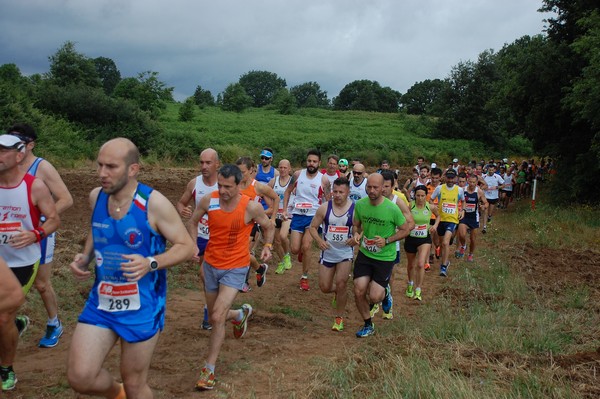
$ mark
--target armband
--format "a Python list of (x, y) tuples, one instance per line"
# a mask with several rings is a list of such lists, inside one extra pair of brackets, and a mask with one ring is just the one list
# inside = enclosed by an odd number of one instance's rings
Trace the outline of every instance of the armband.
[(269, 248), (270, 250), (273, 246), (273, 244), (271, 243), (266, 243), (262, 246)]
[(39, 231), (35, 229), (30, 231), (33, 232), (36, 238), (36, 242), (40, 242), (42, 238), (41, 239), (41, 235)]

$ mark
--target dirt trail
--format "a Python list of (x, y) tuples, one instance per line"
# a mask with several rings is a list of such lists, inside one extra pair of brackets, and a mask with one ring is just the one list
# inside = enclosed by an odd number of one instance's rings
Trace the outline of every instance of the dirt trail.
[[(243, 339), (237, 341), (228, 332), (217, 366), (218, 385), (214, 392), (199, 393), (192, 390), (204, 361), (209, 333), (200, 329), (203, 301), (198, 289), (175, 288), (169, 290), (166, 326), (160, 340), (152, 362), (149, 378), (150, 384), (158, 398), (210, 398), (239, 396), (244, 397), (307, 397), (301, 389), (315, 368), (334, 360), (337, 354), (357, 347), (361, 342), (353, 335), (361, 324), (351, 294), (347, 307), (346, 330), (340, 334), (330, 330), (333, 319), (330, 303), (331, 296), (320, 293), (316, 280), (317, 254), (314, 250), (310, 292), (304, 292), (299, 289), (300, 265), (294, 261), (294, 267), (283, 275), (275, 275), (273, 266), (269, 271), (267, 283), (260, 289), (252, 282), (252, 292), (238, 295), (237, 303), (250, 302), (257, 312), (249, 324), (249, 331)], [(45, 312), (28, 304), (25, 309), (34, 322), (20, 343), (15, 368), (18, 374), (19, 382), (15, 391), (3, 395), (8, 398), (68, 398), (77, 397), (68, 387), (65, 375), (66, 356), (76, 319), (81, 309), (80, 303), (87, 294), (84, 289), (78, 289), (79, 297), (58, 293), (62, 317), (66, 331), (58, 346), (52, 349), (40, 349), (35, 346), (43, 333)], [(98, 182), (93, 170), (68, 170), (61, 172), (75, 199), (75, 205), (63, 217), (63, 225), (58, 239), (54, 279), (69, 279), (68, 263), (80, 248), (89, 225), (88, 193)], [(396, 273), (394, 281), (395, 319), (413, 317), (418, 306), (427, 306), (427, 300), (440, 291), (443, 280), (434, 270), (426, 275), (423, 303), (405, 298), (403, 294), (406, 282), (405, 259)], [(145, 169), (139, 179), (159, 190), (174, 202), (179, 198), (186, 184), (197, 173), (191, 169)], [(188, 264), (169, 277), (180, 286), (191, 286), (197, 283), (196, 267)], [(107, 363), (114, 376), (118, 375), (118, 351), (115, 347)], [(379, 312), (374, 322), (381, 328), (395, 321), (383, 321)], [(30, 298), (38, 294), (32, 291)]]

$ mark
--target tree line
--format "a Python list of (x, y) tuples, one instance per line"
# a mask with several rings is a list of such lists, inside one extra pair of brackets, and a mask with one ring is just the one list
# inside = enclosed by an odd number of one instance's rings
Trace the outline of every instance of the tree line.
[[(180, 108), (180, 120), (190, 121), (198, 107), (218, 106), (227, 111), (241, 112), (250, 107), (267, 107), (283, 114), (293, 114), (299, 108), (323, 108), (339, 111), (355, 110), (420, 115), (433, 121), (432, 138), (477, 140), (493, 150), (509, 150), (513, 148), (532, 148), (538, 154), (554, 158), (561, 187), (556, 194), (560, 199), (581, 202), (599, 202), (594, 188), (600, 180), (600, 6), (590, 0), (544, 0), (540, 11), (553, 13), (544, 32), (534, 36), (522, 36), (496, 52), (490, 49), (482, 52), (476, 60), (462, 61), (453, 67), (445, 79), (429, 79), (416, 83), (403, 94), (389, 87), (382, 87), (377, 81), (357, 80), (347, 84), (332, 100), (317, 82), (307, 82), (288, 88), (286, 80), (269, 71), (249, 71), (216, 96), (199, 85)], [(157, 72), (145, 71), (134, 77), (122, 78), (114, 61), (106, 57), (90, 58), (78, 52), (70, 40), (49, 57), (50, 67), (48, 73), (24, 76), (15, 64), (0, 65), (0, 119), (4, 126), (23, 120), (55, 127), (56, 133), (65, 135), (63, 124), (71, 124), (90, 141), (100, 142), (110, 138), (117, 132), (139, 143), (143, 152), (151, 148), (153, 140), (161, 131), (159, 118), (167, 103), (173, 101), (173, 89), (160, 80)]]

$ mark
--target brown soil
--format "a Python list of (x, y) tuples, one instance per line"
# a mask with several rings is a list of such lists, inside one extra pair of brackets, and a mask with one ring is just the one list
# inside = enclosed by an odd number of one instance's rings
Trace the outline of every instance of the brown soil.
[[(294, 267), (283, 275), (275, 275), (273, 266), (269, 271), (267, 283), (261, 289), (252, 284), (252, 292), (238, 295), (236, 303), (250, 302), (256, 310), (247, 334), (242, 340), (236, 340), (228, 333), (217, 366), (218, 386), (213, 392), (198, 393), (192, 390), (204, 361), (209, 333), (200, 329), (203, 301), (199, 290), (180, 287), (197, 285), (197, 265), (180, 266), (171, 276), (171, 283), (179, 287), (169, 291), (166, 326), (154, 355), (148, 380), (157, 398), (235, 397), (310, 397), (303, 389), (315, 367), (321, 367), (360, 344), (354, 334), (361, 324), (351, 294), (347, 307), (346, 330), (341, 333), (331, 331), (332, 318), (331, 296), (321, 293), (316, 282), (317, 254), (314, 250), (310, 292), (299, 291), (300, 266), (294, 261)], [(3, 393), (7, 398), (69, 398), (78, 397), (69, 389), (65, 374), (65, 365), (70, 341), (77, 317), (87, 293), (87, 285), (78, 285), (70, 278), (68, 264), (81, 247), (89, 226), (90, 212), (87, 199), (89, 192), (98, 183), (94, 170), (66, 170), (61, 173), (75, 200), (74, 206), (64, 216), (57, 245), (54, 280), (62, 279), (77, 287), (73, 296), (58, 292), (62, 318), (66, 331), (58, 346), (52, 349), (38, 349), (36, 343), (43, 334), (45, 315), (36, 292), (30, 294), (30, 303), (23, 309), (34, 321), (19, 345), (15, 366), (19, 379), (16, 391)], [(575, 287), (584, 283), (593, 290), (594, 303), (600, 303), (600, 279), (598, 275), (598, 252), (537, 251), (523, 247), (522, 254), (512, 258), (511, 263), (525, 274), (529, 283), (537, 291), (548, 294), (565, 287)], [(537, 360), (562, 369), (573, 378), (574, 388), (589, 397), (600, 394), (595, 370), (600, 366), (600, 351)], [(427, 300), (448, 289), (435, 271), (426, 275), (423, 303), (412, 301), (402, 295), (406, 280), (405, 266), (395, 272), (395, 317), (414, 317), (417, 306), (427, 306)], [(197, 173), (192, 169), (167, 169), (153, 168), (142, 171), (139, 179), (159, 190), (174, 202), (179, 198), (186, 184)], [(467, 363), (473, 361), (468, 358), (488, 359), (497, 355), (497, 362), (522, 364), (522, 360), (510, 353), (496, 354), (474, 352), (464, 354)], [(112, 351), (105, 365), (118, 377), (118, 347)], [(395, 322), (381, 320), (381, 313), (375, 317), (378, 324)], [(599, 312), (596, 304), (591, 311)], [(31, 302), (39, 304), (34, 309)]]

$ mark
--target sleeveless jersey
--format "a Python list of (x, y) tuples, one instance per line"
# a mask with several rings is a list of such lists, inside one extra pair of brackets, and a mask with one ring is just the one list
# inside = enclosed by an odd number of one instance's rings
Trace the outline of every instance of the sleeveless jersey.
[(37, 242), (20, 249), (14, 249), (9, 245), (9, 241), (13, 235), (17, 234), (21, 229), (26, 230), (33, 230), (34, 226), (39, 226), (40, 212), (33, 204), (31, 198), (31, 188), (35, 178), (31, 175), (26, 173), (20, 183), (14, 187), (0, 187), (0, 255), (6, 262), (10, 268), (15, 268), (33, 265), (40, 259), (41, 255), (40, 244)]
[(431, 215), (430, 204), (426, 201), (424, 208), (421, 209), (416, 206), (416, 202), (413, 201), (411, 204), (411, 213), (413, 217), (415, 223), (415, 227), (411, 231), (409, 235), (415, 238), (427, 238), (429, 235), (429, 231)]
[(204, 257), (205, 261), (213, 267), (221, 270), (245, 267), (250, 266), (250, 253), (248, 247), (248, 240), (254, 224), (252, 221), (247, 224), (244, 222), (246, 209), (250, 200), (248, 196), (242, 195), (236, 208), (232, 211), (228, 212), (221, 210), (218, 190), (211, 194), (208, 212), (209, 216), (209, 228), (211, 232), (211, 236), (208, 242)]
[[(285, 192), (291, 181), (291, 177), (288, 181), (286, 185), (281, 185), (280, 176), (275, 177), (273, 189), (279, 197), (279, 204), (277, 209), (277, 213), (276, 217), (280, 220), (283, 212), (284, 198)], [(288, 207), (288, 212), (290, 212), (289, 208), (293, 208), (293, 198), (292, 200), (293, 193), (290, 196)]]
[(293, 214), (308, 216), (314, 216), (320, 204), (323, 193), (322, 184), (322, 172), (317, 172), (315, 177), (309, 179), (306, 174), (306, 169), (302, 169), (296, 183), (296, 197), (295, 195)]
[(263, 170), (262, 165), (258, 165), (257, 172), (255, 178), (258, 181), (262, 183), (268, 184), (268, 183), (275, 175), (275, 169), (271, 164), (270, 167), (269, 172), (263, 172)]
[(354, 180), (350, 181), (350, 191), (349, 198), (354, 202), (355, 202), (363, 198), (367, 197), (366, 187), (367, 181), (366, 177), (361, 183), (360, 185), (356, 186), (354, 182)]
[(321, 252), (321, 256), (320, 260), (331, 263), (338, 263), (353, 258), (353, 247), (349, 246), (345, 243), (351, 236), (354, 208), (355, 204), (352, 202), (349, 208), (344, 214), (338, 216), (334, 213), (333, 206), (333, 202), (329, 200), (325, 217), (323, 223), (323, 239), (330, 244), (330, 248)]
[(138, 282), (128, 282), (121, 270), (121, 263), (125, 262), (121, 255), (128, 254), (137, 254), (145, 257), (159, 254), (165, 251), (166, 241), (164, 237), (150, 227), (148, 219), (147, 203), (153, 189), (139, 182), (135, 194), (126, 215), (121, 220), (115, 220), (110, 216), (108, 208), (109, 195), (100, 190), (92, 216), (92, 230), (96, 263), (95, 272), (95, 281), (87, 302), (86, 307), (95, 308), (106, 317), (110, 314), (110, 319), (129, 326), (146, 325), (151, 321), (157, 326), (163, 326), (167, 286), (166, 269), (149, 272)]
[(472, 194), (467, 190), (464, 191), (465, 201), (466, 205), (465, 206), (465, 211), (464, 218), (478, 222), (479, 222), (479, 196), (482, 191), (478, 186)]
[(30, 166), (27, 172), (33, 176), (36, 176), (37, 170), (42, 160), (43, 162), (43, 158), (39, 157), (38, 156)]
[(333, 175), (331, 175), (327, 174), (325, 169), (324, 169), (320, 172), (322, 173), (326, 176), (329, 181), (332, 188), (333, 188), (333, 182), (338, 178), (341, 176), (341, 172), (339, 170)]
[(437, 198), (440, 205), (440, 221), (443, 222), (459, 223), (459, 209), (458, 204), (463, 198), (463, 191), (459, 186), (455, 185), (451, 188), (448, 188), (446, 184), (438, 186), (432, 195), (432, 198)]
[(507, 172), (502, 176), (504, 180), (504, 185), (503, 190), (506, 191), (513, 191), (512, 176), (512, 174)]
[(241, 194), (245, 195), (251, 199), (249, 200), (256, 202), (260, 202), (261, 197), (257, 194), (255, 187), (257, 180), (253, 180), (246, 188), (240, 191)]
[[(197, 208), (201, 198), (206, 195), (218, 189), (218, 184), (216, 183), (211, 186), (207, 186), (203, 181), (202, 176), (197, 176), (193, 193), (195, 200), (195, 204)], [(197, 236), (208, 241), (209, 237), (208, 220), (208, 216), (206, 213), (201, 219), (198, 224), (198, 232)]]

